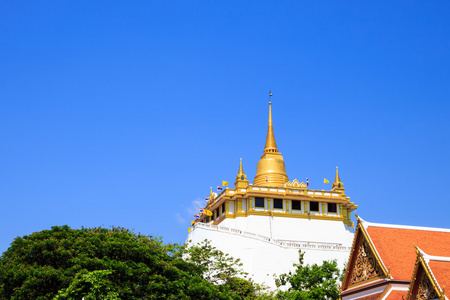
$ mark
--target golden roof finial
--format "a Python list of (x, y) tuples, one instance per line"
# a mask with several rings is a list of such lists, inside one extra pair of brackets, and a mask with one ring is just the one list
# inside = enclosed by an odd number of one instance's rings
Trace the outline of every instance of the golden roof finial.
[(244, 173), (242, 163), (242, 158), (240, 158), (240, 163), (238, 175), (241, 176), (239, 175), (244, 175)]
[(271, 91), (269, 95), (269, 115), (268, 128), (266, 142), (264, 152), (265, 153), (271, 152), (274, 153), (278, 152), (278, 151), (274, 135), (272, 119), (271, 103), (270, 98), (272, 95)]
[(335, 179), (334, 183), (338, 184), (340, 181), (338, 170), (338, 165), (336, 168), (336, 172)]
[(338, 171), (338, 167), (336, 167), (336, 171), (335, 180), (333, 184), (332, 185), (332, 190), (337, 189), (343, 190), (344, 188), (343, 189), (343, 184), (340, 180), (339, 174)]
[(248, 186), (249, 182), (247, 179), (247, 177), (244, 173), (242, 163), (242, 159), (241, 157), (240, 162), (239, 171), (236, 177), (235, 186), (237, 188), (245, 188)]

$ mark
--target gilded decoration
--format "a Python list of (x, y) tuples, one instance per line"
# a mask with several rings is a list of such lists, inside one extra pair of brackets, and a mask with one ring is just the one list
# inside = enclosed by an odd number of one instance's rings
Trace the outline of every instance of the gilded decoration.
[(383, 272), (378, 263), (375, 256), (372, 252), (366, 240), (363, 239), (360, 244), (357, 253), (355, 265), (352, 273), (350, 279), (350, 285), (365, 281), (374, 278), (378, 277), (383, 275)]
[(285, 182), (285, 187), (291, 187), (302, 188), (306, 188), (307, 186), (302, 181), (301, 183), (296, 179), (295, 179), (291, 182), (289, 181)]
[(424, 273), (418, 287), (417, 297), (416, 295), (415, 299), (423, 300), (432, 299), (439, 299), (439, 296), (435, 290), (428, 276)]

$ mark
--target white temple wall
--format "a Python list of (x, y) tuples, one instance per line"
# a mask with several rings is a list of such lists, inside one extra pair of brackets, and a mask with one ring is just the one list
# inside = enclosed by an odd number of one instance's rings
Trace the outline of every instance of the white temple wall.
[[(250, 216), (246, 218), (227, 219), (218, 226), (200, 223), (193, 228), (188, 237), (192, 244), (197, 244), (206, 239), (210, 240), (212, 245), (235, 258), (240, 258), (244, 269), (256, 282), (265, 284), (271, 288), (276, 288), (273, 278), (274, 273), (279, 275), (293, 269), (293, 264), (298, 262), (298, 249), (305, 253), (304, 260), (305, 264), (322, 264), (323, 261), (337, 259), (338, 267), (342, 270), (348, 259), (352, 241), (346, 243), (341, 240), (338, 244), (330, 244), (333, 234), (337, 234), (341, 236), (353, 235), (337, 222), (329, 221), (322, 224), (328, 229), (335, 227), (334, 231), (329, 232), (328, 240), (322, 240), (322, 244), (316, 237), (319, 233), (323, 232), (323, 228), (319, 228), (314, 232), (317, 234), (305, 235), (303, 230), (296, 233), (290, 228), (289, 240), (294, 242), (284, 242), (260, 233), (267, 232), (264, 228), (268, 226), (268, 217), (255, 216), (259, 218), (247, 223), (252, 224), (259, 223), (262, 228), (256, 232), (236, 228), (247, 225), (244, 220), (254, 216)], [(277, 222), (277, 226), (281, 229), (286, 226), (292, 226), (291, 222), (281, 222)], [(313, 224), (319, 227), (318, 222), (324, 222), (316, 219)], [(286, 234), (276, 233), (281, 238)], [(298, 242), (292, 241), (298, 236)], [(233, 226), (224, 227), (226, 223)], [(308, 243), (307, 238), (312, 238)]]
[(337, 221), (297, 218), (288, 218), (250, 215), (246, 217), (238, 217), (234, 219), (228, 218), (221, 222), (219, 226), (228, 227), (251, 232), (257, 234), (270, 237), (274, 239), (281, 240), (312, 241), (316, 242), (339, 243), (351, 246), (353, 239), (354, 230), (351, 226), (346, 226), (343, 222)]

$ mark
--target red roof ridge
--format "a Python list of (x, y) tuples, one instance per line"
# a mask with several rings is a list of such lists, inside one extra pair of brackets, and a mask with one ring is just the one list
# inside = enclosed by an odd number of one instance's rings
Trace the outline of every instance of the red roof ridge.
[(392, 224), (376, 223), (366, 221), (361, 218), (361, 217), (357, 216), (358, 219), (364, 227), (366, 229), (369, 227), (382, 227), (386, 228), (405, 229), (416, 230), (431, 231), (442, 232), (446, 232), (450, 233), (450, 229), (446, 228), (426, 227), (419, 226), (399, 225)]
[(429, 255), (422, 251), (421, 252), (421, 253), (425, 261), (428, 263), (431, 261), (439, 261), (450, 262), (450, 257), (439, 256), (435, 256)]
[(425, 263), (429, 273), (431, 275), (432, 279), (437, 286), (442, 292), (442, 288), (439, 283), (436, 277), (433, 272), (432, 268), (430, 267), (429, 263), (431, 260), (438, 261), (443, 261), (450, 262), (450, 257), (434, 256), (428, 255), (418, 247), (416, 245), (417, 250), (419, 251), (419, 255), (422, 256), (423, 260)]

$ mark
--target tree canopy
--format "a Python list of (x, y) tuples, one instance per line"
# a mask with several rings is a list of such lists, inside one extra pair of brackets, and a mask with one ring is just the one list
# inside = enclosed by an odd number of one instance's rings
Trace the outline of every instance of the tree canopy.
[(228, 287), (215, 285), (203, 279), (201, 268), (182, 259), (177, 245), (164, 245), (158, 238), (137, 234), (123, 228), (110, 228), (72, 229), (67, 226), (54, 226), (49, 230), (45, 230), (15, 239), (8, 250), (0, 257), (0, 299), (54, 299), (60, 290), (58, 299), (82, 299), (77, 296), (95, 295), (97, 288), (106, 292), (113, 300), (115, 296), (120, 299), (237, 299)]
[(113, 273), (111, 270), (98, 270), (90, 272), (84, 271), (77, 274), (68, 288), (62, 289), (54, 299), (55, 300), (77, 300), (81, 299), (86, 300), (95, 300), (99, 299), (106, 300), (119, 300), (118, 293), (113, 291), (114, 289), (111, 282), (107, 280), (107, 276)]
[(289, 284), (290, 286), (287, 291), (280, 291), (276, 294), (277, 299), (302, 300), (337, 299), (339, 299), (338, 283), (340, 278), (340, 272), (335, 261), (323, 261), (322, 265), (312, 264), (314, 265), (304, 265), (303, 258), (305, 254), (299, 251), (299, 263), (294, 265), (295, 269), (289, 273), (280, 275), (276, 282), (278, 286)]
[(303, 266), (303, 253), (300, 252), (298, 264), (294, 264), (295, 270), (281, 276), (276, 280), (279, 285), (290, 285), (290, 290), (266, 293), (262, 287), (247, 279), (239, 259), (235, 259), (211, 245), (208, 241), (189, 247), (162, 243), (161, 239), (134, 233), (124, 228), (92, 228), (72, 229), (67, 226), (54, 226), (49, 230), (45, 230), (15, 239), (8, 250), (0, 257), (0, 299), (78, 300), (83, 298), (87, 300), (100, 299), (114, 300), (121, 299), (226, 299), (338, 299), (337, 283), (339, 272), (335, 262), (325, 262), (321, 265)]
[(228, 288), (240, 299), (256, 299), (263, 294), (264, 287), (247, 279), (247, 274), (242, 269), (243, 264), (240, 261), (240, 259), (236, 259), (214, 247), (209, 240), (205, 240), (197, 245), (187, 245), (182, 253), (185, 260), (197, 266), (200, 270), (204, 279), (217, 285), (218, 284), (222, 285)]

